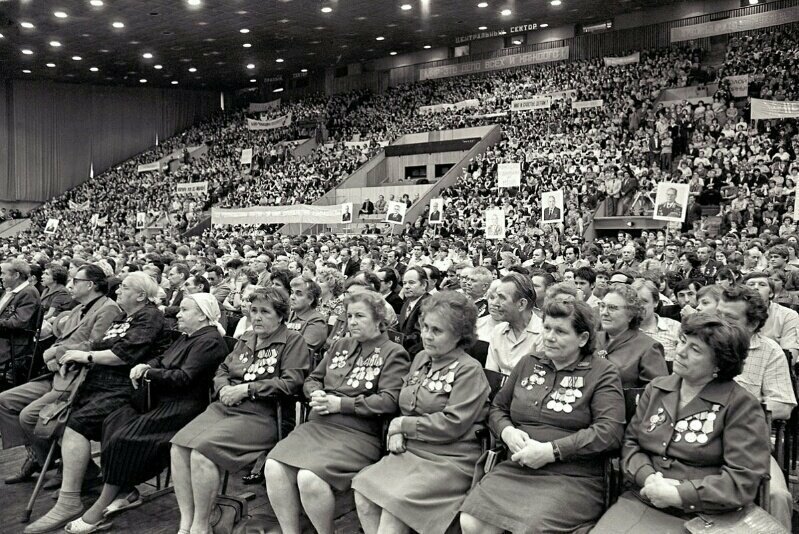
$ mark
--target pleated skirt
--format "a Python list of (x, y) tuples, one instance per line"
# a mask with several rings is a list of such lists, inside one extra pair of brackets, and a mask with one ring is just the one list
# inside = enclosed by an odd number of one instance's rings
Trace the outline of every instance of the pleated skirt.
[(161, 402), (156, 408), (146, 413), (142, 414), (129, 405), (123, 406), (111, 414), (103, 423), (102, 440), (102, 464), (104, 483), (126, 487), (146, 481), (160, 473), (169, 463), (170, 441), (177, 432), (190, 422), (205, 409), (207, 403), (196, 399)]

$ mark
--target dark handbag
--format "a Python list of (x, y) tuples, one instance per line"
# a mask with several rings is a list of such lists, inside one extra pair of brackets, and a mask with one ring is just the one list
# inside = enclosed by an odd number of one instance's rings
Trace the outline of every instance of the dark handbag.
[[(75, 375), (67, 387), (61, 394), (57, 400), (43, 407), (39, 415), (34, 431), (34, 435), (38, 438), (45, 440), (49, 440), (60, 437), (63, 433), (70, 411), (71, 406), (76, 395), (85, 378), (88, 371), (88, 367), (82, 367), (79, 373)], [(64, 398), (67, 392), (70, 394)]]
[(130, 403), (136, 411), (143, 414), (149, 412), (157, 406), (157, 396), (152, 392), (151, 380), (145, 378), (141, 381), (141, 385), (137, 388), (134, 388), (131, 397)]

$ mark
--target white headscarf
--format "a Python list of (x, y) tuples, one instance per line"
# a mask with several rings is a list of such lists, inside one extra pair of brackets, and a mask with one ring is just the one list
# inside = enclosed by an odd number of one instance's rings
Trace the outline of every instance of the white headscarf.
[(221, 315), (217, 299), (213, 296), (207, 293), (186, 294), (184, 298), (194, 301), (203, 314), (207, 317), (211, 324), (216, 327), (220, 334), (220, 335), (224, 336), (226, 332), (225, 330), (219, 322)]

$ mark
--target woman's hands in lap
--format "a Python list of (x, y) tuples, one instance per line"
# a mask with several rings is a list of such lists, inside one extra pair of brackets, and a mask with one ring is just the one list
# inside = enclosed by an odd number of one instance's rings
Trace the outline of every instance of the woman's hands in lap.
[(234, 406), (240, 404), (248, 395), (248, 384), (240, 384), (235, 386), (231, 385), (225, 386), (219, 391), (219, 400), (226, 406)]

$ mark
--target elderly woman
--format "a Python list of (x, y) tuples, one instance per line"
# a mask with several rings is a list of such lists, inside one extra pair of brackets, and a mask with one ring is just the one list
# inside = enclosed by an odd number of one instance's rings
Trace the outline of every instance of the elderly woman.
[(102, 461), (104, 485), (100, 497), (81, 518), (68, 524), (65, 530), (70, 533), (86, 533), (107, 529), (112, 525), (105, 518), (120, 511), (138, 506), (142, 503), (135, 485), (154, 477), (168, 465), (170, 441), (174, 434), (203, 411), (208, 403), (208, 390), (217, 367), (227, 354), (227, 346), (222, 336), (225, 330), (218, 323), (220, 312), (216, 298), (207, 294), (187, 294), (181, 302), (177, 316), (177, 326), (183, 334), (164, 353), (134, 367), (129, 372), (134, 388), (149, 387), (150, 406), (125, 405), (110, 415), (103, 423), (102, 448)]
[(759, 401), (734, 381), (742, 371), (749, 347), (749, 336), (743, 329), (715, 316), (700, 313), (684, 318), (672, 376), (654, 379), (640, 397), (635, 415), (627, 428), (622, 451), (621, 468), (626, 478), (633, 482), (633, 489), (623, 494), (615, 505), (606, 512), (593, 533), (682, 532), (684, 522), (699, 513), (718, 514), (735, 510), (753, 503), (761, 480), (769, 471), (770, 452), (769, 433)]
[(461, 525), (465, 534), (513, 532), (584, 532), (602, 514), (604, 499), (602, 456), (619, 447), (623, 435), (624, 403), (620, 376), (617, 369), (606, 360), (592, 356), (594, 341), (593, 310), (582, 301), (548, 301), (544, 308), (543, 352), (522, 358), (494, 400), (489, 416), (490, 429), (508, 446), (508, 457), (481, 479), (461, 507)]
[(318, 532), (333, 534), (335, 493), (349, 489), (353, 477), (362, 469), (378, 460), (382, 453), (381, 443), (383, 418), (396, 412), (398, 396), (403, 376), (408, 372), (409, 357), (404, 348), (388, 339), (385, 303), (379, 293), (361, 292), (347, 297), (348, 337), (337, 340), (305, 382), (303, 392), (310, 401), (311, 412), (308, 421), (296, 429), (273, 449), (266, 460), (265, 473), (269, 499), (283, 532), (299, 532), (300, 514), (302, 507)]
[(73, 402), (71, 412), (61, 442), (61, 451), (63, 466), (63, 480), (56, 505), (43, 517), (26, 527), (25, 532), (29, 534), (45, 532), (60, 528), (82, 515), (84, 510), (80, 496), (84, 474), (91, 458), (90, 441), (101, 441), (104, 420), (112, 413), (129, 402), (131, 395), (129, 376), (132, 367), (144, 360), (152, 351), (162, 334), (164, 317), (153, 302), (157, 297), (157, 284), (146, 273), (130, 273), (118, 288), (116, 302), (125, 315), (122, 320), (111, 324), (100, 341), (92, 343), (91, 350), (67, 350), (59, 360), (62, 372), (71, 364), (89, 365), (85, 381)]
[(639, 327), (644, 317), (643, 304), (636, 290), (627, 285), (615, 284), (608, 291), (599, 304), (601, 331), (597, 333), (596, 355), (610, 360), (619, 370), (624, 388), (641, 387), (656, 377), (668, 374), (663, 345), (640, 331)]
[(175, 492), (181, 514), (180, 533), (204, 534), (211, 531), (209, 523), (214, 501), (221, 479), (221, 470), (235, 471), (255, 461), (262, 452), (275, 445), (278, 435), (275, 397), (294, 395), (298, 392), (309, 366), (309, 353), (301, 334), (287, 328), (284, 324), (289, 312), (288, 297), (281, 289), (259, 288), (250, 297), (253, 331), (244, 335), (216, 372), (213, 382), (213, 401), (207, 409), (173, 437), (171, 455)]
[(639, 330), (663, 346), (665, 359), (669, 361), (673, 360), (679, 335), (680, 323), (675, 320), (658, 316), (655, 312), (660, 302), (660, 291), (652, 281), (640, 279), (633, 282), (631, 286), (636, 291), (642, 306), (642, 318)]
[(482, 451), (475, 432), (483, 427), (488, 408), (489, 385), (479, 363), (465, 352), (476, 339), (476, 308), (469, 298), (460, 293), (445, 291), (431, 296), (422, 305), (420, 330), (423, 349), (416, 357), (403, 383), (399, 398), (400, 416), (392, 420), (388, 430), (388, 448), (391, 454), (356, 476), (353, 482), (358, 513), (365, 533), (393, 532), (443, 533), (450, 528), (471, 485), (476, 462)]

